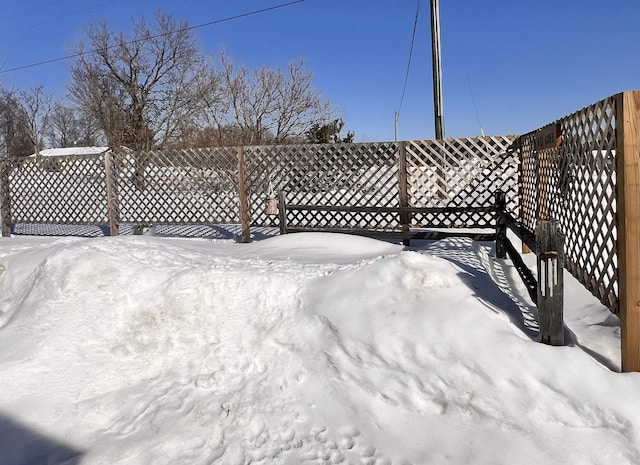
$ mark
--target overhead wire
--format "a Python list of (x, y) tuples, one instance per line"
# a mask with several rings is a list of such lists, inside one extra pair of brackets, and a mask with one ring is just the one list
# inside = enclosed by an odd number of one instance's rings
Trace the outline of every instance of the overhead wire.
[(36, 7), (36, 9), (39, 9), (54, 5), (60, 3), (65, 0), (53, 0), (53, 1), (46, 3)]
[(419, 15), (420, 9), (420, 5), (421, 1), (417, 0), (417, 5), (414, 22), (409, 54), (403, 87), (399, 105), (398, 110), (396, 113), (396, 117), (398, 117), (400, 113), (403, 103), (406, 91), (410, 70), (411, 65), (416, 33)]
[(469, 86), (471, 97), (472, 102), (475, 113), (476, 118), (480, 129), (481, 136), (484, 137), (485, 135), (480, 118), (472, 86), (470, 77), (468, 71), (467, 72), (467, 79)]
[[(304, 2), (306, 0), (295, 0), (289, 2), (236, 15), (192, 26), (186, 27), (172, 31), (152, 36), (148, 36), (142, 39), (133, 40), (126, 43), (128, 45), (135, 44), (144, 41), (164, 37), (173, 34), (202, 28), (247, 17), (256, 15), (283, 8)], [(93, 54), (106, 49), (102, 48), (100, 49), (94, 49), (84, 52), (80, 52), (60, 57), (20, 66), (4, 70), (0, 70), (0, 74), (21, 70), (76, 58), (86, 55)], [(118, 46), (114, 46), (105, 48), (109, 50)]]
[[(59, 16), (34, 24), (22, 27), (20, 31), (25, 31), (39, 27), (43, 25), (53, 23), (63, 19), (87, 12), (114, 2), (118, 0), (109, 0), (104, 2), (88, 7), (78, 10)], [(0, 38), (1, 37), (11, 34), (13, 31), (0, 34)]]

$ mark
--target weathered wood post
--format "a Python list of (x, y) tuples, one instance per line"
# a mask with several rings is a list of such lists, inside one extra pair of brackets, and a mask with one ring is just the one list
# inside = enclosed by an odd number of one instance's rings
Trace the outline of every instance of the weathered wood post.
[(281, 235), (287, 234), (286, 214), (286, 210), (285, 195), (284, 191), (280, 191), (278, 195), (278, 206), (279, 226)]
[(496, 221), (496, 257), (501, 259), (506, 258), (507, 252), (506, 250), (507, 246), (507, 225), (503, 214), (506, 212), (506, 193), (501, 190), (495, 191)]
[(621, 329), (621, 363), (623, 372), (640, 371), (640, 139), (640, 92), (634, 91), (616, 95), (616, 145), (617, 193), (618, 269), (619, 289), (619, 313)]
[(239, 205), (240, 219), (242, 231), (242, 242), (247, 243), (251, 242), (250, 229), (250, 221), (248, 196), (246, 184), (246, 169), (244, 151), (244, 147), (238, 147), (238, 185)]
[(10, 162), (5, 159), (4, 160), (0, 159), (0, 213), (2, 217), (2, 223), (1, 227), (2, 237), (11, 237), (11, 230), (10, 226), (11, 222), (10, 195), (9, 175), (10, 169)]
[(539, 312), (539, 342), (551, 345), (564, 345), (563, 299), (564, 301), (563, 282), (564, 256), (564, 237), (560, 230), (559, 223), (555, 220), (538, 220), (536, 226), (536, 247), (538, 278), (537, 305)]
[[(398, 176), (399, 198), (399, 206), (403, 208), (409, 207), (408, 183), (408, 179), (406, 159), (406, 142), (399, 142), (398, 153)], [(408, 233), (410, 229), (411, 216), (409, 212), (401, 212), (399, 215), (401, 231)], [(410, 238), (403, 238), (403, 245), (408, 246), (410, 245)]]
[(115, 236), (119, 235), (119, 214), (118, 201), (116, 192), (115, 181), (118, 177), (118, 174), (112, 162), (112, 157), (110, 151), (106, 151), (104, 154), (104, 160), (107, 206), (110, 236)]

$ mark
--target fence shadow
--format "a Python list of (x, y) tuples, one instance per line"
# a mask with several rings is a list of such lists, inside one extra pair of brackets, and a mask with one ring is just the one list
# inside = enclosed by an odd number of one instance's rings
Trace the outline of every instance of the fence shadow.
[[(240, 224), (184, 225), (170, 225), (162, 224), (151, 227), (144, 227), (134, 224), (124, 224), (120, 226), (119, 235), (149, 235), (166, 237), (204, 238), (214, 240), (229, 240), (240, 241), (242, 236), (242, 228)], [(16, 235), (55, 237), (71, 236), (76, 237), (101, 237), (110, 235), (109, 227), (105, 225), (24, 224), (20, 223), (11, 226), (11, 234)], [(252, 227), (250, 231), (252, 240), (262, 240), (278, 234), (278, 229), (266, 227)]]
[(471, 288), (478, 300), (494, 312), (506, 315), (514, 326), (527, 338), (533, 341), (538, 339), (537, 307), (532, 303), (528, 303), (523, 297), (516, 294), (513, 284), (505, 274), (502, 267), (493, 262), (494, 244), (489, 242), (478, 242), (468, 238), (449, 238), (444, 240), (434, 241), (416, 241), (419, 250), (447, 260), (455, 264), (460, 270), (459, 276), (464, 283)]
[(50, 438), (16, 421), (5, 415), (0, 414), (0, 463), (10, 465), (41, 465), (45, 464), (58, 465), (80, 465), (84, 452)]

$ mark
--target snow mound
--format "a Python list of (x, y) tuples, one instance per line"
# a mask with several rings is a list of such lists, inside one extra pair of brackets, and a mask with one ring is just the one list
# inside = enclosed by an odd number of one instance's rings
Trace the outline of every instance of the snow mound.
[[(355, 464), (494, 463), (575, 463), (575, 450), (589, 463), (638, 463), (640, 456), (636, 447), (640, 405), (636, 399), (640, 378), (616, 377), (576, 347), (552, 348), (528, 340), (504, 313), (488, 304), (492, 289), (478, 289), (476, 276), (451, 261), (375, 241), (332, 235), (292, 235), (252, 246), (171, 241), (154, 238), (117, 238), (74, 240), (5, 247), (0, 256), (6, 270), (0, 284), (3, 325), (0, 329), (0, 414), (78, 452), (82, 464), (153, 464), (351, 463)], [(12, 435), (7, 422), (0, 422), (0, 444), (14, 463), (28, 463), (29, 437)], [(42, 456), (56, 464), (54, 446), (49, 453), (38, 442)]]
[(329, 260), (342, 263), (365, 258), (398, 253), (403, 250), (402, 246), (370, 238), (354, 235), (338, 233), (326, 233), (307, 232), (278, 236), (250, 244), (245, 253), (250, 252), (263, 258), (272, 257), (295, 257), (296, 260), (315, 261), (325, 262)]

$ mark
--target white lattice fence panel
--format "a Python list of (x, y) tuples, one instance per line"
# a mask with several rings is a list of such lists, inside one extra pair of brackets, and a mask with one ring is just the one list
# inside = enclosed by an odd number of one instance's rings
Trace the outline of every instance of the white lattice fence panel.
[(238, 176), (237, 148), (217, 148), (210, 149), (169, 150), (114, 154), (114, 176), (120, 221), (124, 223), (203, 224), (239, 223)]
[(12, 223), (104, 224), (108, 222), (108, 215), (103, 158), (99, 156), (84, 156), (50, 157), (34, 157), (9, 159), (5, 162), (9, 164), (8, 185)]
[[(518, 161), (511, 148), (515, 137), (503, 136), (499, 137), (414, 141), (408, 142), (406, 146), (406, 156), (409, 202), (411, 207), (492, 207), (495, 202), (495, 192), (500, 189), (506, 192), (508, 209), (517, 210)], [(468, 212), (414, 214), (411, 227), (493, 227), (495, 223), (495, 214), (491, 212)]]
[[(247, 168), (247, 187), (249, 194), (252, 226), (272, 226), (277, 224), (277, 218), (266, 214), (264, 208), (264, 201), (270, 190), (276, 192), (285, 191), (287, 204), (326, 206), (398, 206), (398, 188), (397, 143), (364, 143), (360, 144), (333, 144), (253, 147), (245, 149)], [(399, 215), (392, 213), (372, 213), (337, 211), (292, 211), (287, 221), (299, 228), (337, 228), (398, 229)]]
[(535, 147), (535, 132), (519, 137), (515, 145), (517, 150), (520, 161), (519, 184), (518, 192), (519, 202), (519, 212), (508, 210), (516, 218), (517, 218), (526, 229), (531, 232), (535, 231), (537, 208), (537, 161)]
[(525, 171), (521, 176), (524, 181), (521, 187), (521, 204), (528, 207), (521, 209), (521, 223), (533, 232), (537, 219), (553, 218), (559, 221), (565, 237), (565, 259), (567, 269), (608, 308), (617, 313), (618, 309), (617, 239), (616, 172), (616, 102), (614, 97), (598, 102), (556, 122), (561, 140), (557, 147), (537, 149), (535, 133), (523, 136), (519, 145)]
[(607, 99), (561, 120), (562, 141), (557, 168), (556, 202), (551, 202), (551, 216), (559, 219), (565, 233), (565, 252), (568, 270), (605, 304), (617, 312), (618, 279), (617, 272), (616, 177), (616, 164), (615, 99)]

